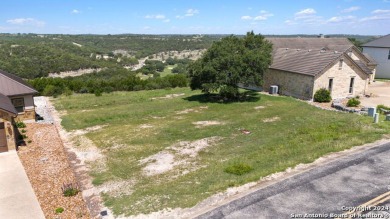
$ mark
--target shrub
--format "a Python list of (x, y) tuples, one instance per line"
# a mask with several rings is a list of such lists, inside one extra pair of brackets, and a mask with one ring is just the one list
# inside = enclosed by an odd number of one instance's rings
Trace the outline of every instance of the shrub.
[(56, 208), (55, 212), (56, 214), (60, 214), (60, 213), (64, 212), (64, 208), (60, 207), (58, 208)]
[(349, 107), (355, 107), (359, 105), (360, 103), (360, 101), (359, 100), (355, 98), (352, 98), (348, 100), (347, 105)]
[(94, 92), (95, 96), (98, 97), (102, 96), (102, 91), (100, 89), (96, 89)]
[(314, 96), (314, 101), (317, 102), (330, 102), (332, 98), (331, 99), (330, 91), (324, 88), (320, 88), (322, 89), (317, 90)]
[(253, 170), (253, 169), (250, 165), (243, 163), (235, 163), (235, 164), (228, 166), (230, 167), (225, 168), (225, 172), (228, 173), (238, 175), (242, 175), (249, 172)]
[(24, 128), (23, 130), (22, 128), (21, 133), (26, 133), (27, 132)]
[(63, 184), (62, 189), (61, 187), (64, 196), (67, 197), (69, 197), (77, 195), (80, 191), (77, 185), (73, 184), (74, 183), (71, 183), (67, 184)]
[(17, 129), (18, 128), (26, 128), (26, 127), (25, 123), (21, 121), (22, 122), (16, 122)]
[(386, 113), (382, 110), (389, 111), (390, 111), (390, 107), (386, 106), (382, 104), (381, 104), (377, 106), (377, 111), (378, 109), (379, 113), (384, 114)]
[(43, 89), (42, 95), (47, 96), (51, 96), (56, 97), (62, 94), (62, 89), (60, 87), (52, 85), (47, 85), (44, 90)]
[(28, 137), (28, 136), (24, 134), (20, 134), (22, 135), (19, 135), (19, 139), (21, 140), (29, 138)]

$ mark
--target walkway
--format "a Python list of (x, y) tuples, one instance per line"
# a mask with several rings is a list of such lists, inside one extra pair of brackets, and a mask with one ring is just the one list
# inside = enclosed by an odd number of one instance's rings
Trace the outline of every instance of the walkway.
[(45, 218), (38, 201), (23, 167), (15, 150), (10, 152), (0, 153), (0, 218), (31, 219), (31, 218), (38, 219), (43, 219)]

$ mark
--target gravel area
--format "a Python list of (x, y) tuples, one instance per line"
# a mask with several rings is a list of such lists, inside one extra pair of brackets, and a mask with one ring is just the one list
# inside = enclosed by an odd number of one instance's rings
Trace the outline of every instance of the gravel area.
[(34, 97), (34, 103), (36, 107), (36, 114), (37, 114), (42, 117), (43, 117), (43, 120), (38, 120), (37, 123), (52, 124), (54, 123), (54, 120), (51, 113), (54, 109), (51, 105), (47, 103), (46, 97), (42, 96), (36, 96), (38, 97)]
[[(26, 142), (32, 141), (26, 145), (28, 146), (19, 147), (18, 154), (28, 176), (46, 218), (91, 218), (85, 202), (80, 191), (76, 196), (70, 197), (64, 197), (62, 193), (62, 185), (72, 183), (75, 185), (78, 183), (70, 164), (62, 142), (55, 126), (50, 124), (45, 124), (29, 123), (25, 129), (27, 137)], [(64, 208), (64, 212), (56, 214), (56, 209), (60, 207)]]

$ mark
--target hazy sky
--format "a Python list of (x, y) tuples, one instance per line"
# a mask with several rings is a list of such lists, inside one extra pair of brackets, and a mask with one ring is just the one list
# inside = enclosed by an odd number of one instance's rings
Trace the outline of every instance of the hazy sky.
[(52, 33), (75, 34), (113, 34), (128, 33), (151, 34), (244, 34), (252, 29), (255, 33), (268, 34), (347, 34), (382, 35), (390, 33), (390, 0), (266, 0), (145, 0), (4, 0), (1, 5), (0, 22), (0, 33)]

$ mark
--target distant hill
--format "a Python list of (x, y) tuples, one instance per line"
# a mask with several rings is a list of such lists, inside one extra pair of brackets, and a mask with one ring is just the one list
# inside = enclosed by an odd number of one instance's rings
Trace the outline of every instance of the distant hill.
[[(29, 78), (46, 77), (50, 73), (57, 72), (72, 71), (82, 69), (110, 68), (136, 64), (138, 59), (162, 52), (175, 51), (208, 49), (212, 43), (228, 35), (147, 35), (131, 34), (109, 35), (87, 35), (35, 34), (0, 34), (0, 69), (13, 73), (24, 78)], [(327, 35), (324, 37), (341, 37), (354, 38), (360, 42), (364, 43), (378, 36), (348, 35)], [(317, 35), (265, 35), (268, 37), (317, 37)]]
[(76, 70), (80, 69), (113, 67), (134, 64), (134, 60), (160, 52), (202, 49), (206, 49), (210, 47), (213, 41), (218, 40), (219, 36), (181, 35), (134, 35), (130, 34), (116, 35), (63, 35), (53, 34), (49, 35), (31, 34), (0, 34), (0, 69), (13, 73), (24, 78), (30, 78), (45, 77), (52, 72), (59, 72)]

